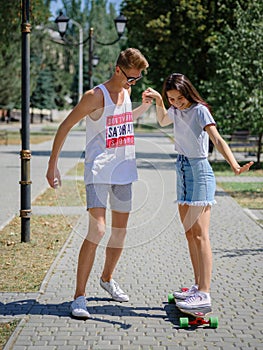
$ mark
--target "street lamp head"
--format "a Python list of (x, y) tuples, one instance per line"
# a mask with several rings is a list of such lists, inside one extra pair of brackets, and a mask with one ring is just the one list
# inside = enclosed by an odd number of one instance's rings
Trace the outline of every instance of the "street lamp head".
[(58, 29), (59, 32), (62, 38), (65, 34), (67, 29), (67, 25), (70, 19), (70, 18), (66, 16), (65, 17), (61, 11), (60, 14), (55, 20), (55, 23), (57, 23)]
[(120, 14), (118, 17), (114, 19), (116, 30), (118, 34), (118, 35), (120, 38), (123, 34), (124, 33), (127, 22), (127, 18), (121, 13)]
[(92, 66), (95, 67), (98, 65), (100, 58), (99, 56), (95, 55), (93, 55), (92, 60)]

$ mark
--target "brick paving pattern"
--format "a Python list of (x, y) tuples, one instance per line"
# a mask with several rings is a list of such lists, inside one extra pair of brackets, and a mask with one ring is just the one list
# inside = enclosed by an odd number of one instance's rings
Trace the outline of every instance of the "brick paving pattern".
[[(186, 241), (179, 219), (175, 197), (175, 179), (173, 147), (167, 138), (158, 135), (144, 136), (137, 136), (136, 145), (140, 180), (134, 184), (134, 208), (130, 218), (126, 245), (114, 276), (121, 286), (131, 296), (128, 303), (113, 302), (99, 285), (99, 279), (104, 261), (104, 251), (109, 235), (109, 226), (106, 235), (98, 248), (96, 259), (87, 288), (88, 309), (92, 318), (85, 321), (71, 318), (69, 308), (74, 290), (77, 258), (80, 245), (87, 229), (87, 215), (83, 214), (64, 247), (45, 278), (39, 293), (0, 293), (0, 320), (22, 319), (3, 350), (58, 350), (125, 350), (224, 349), (262, 349), (262, 228), (230, 197), (218, 187), (216, 195), (217, 205), (213, 207), (210, 232), (214, 259), (212, 284), (213, 316), (219, 317), (219, 326), (216, 330), (206, 327), (179, 329), (179, 312), (174, 305), (166, 303), (168, 293), (183, 286), (188, 286), (193, 282)], [(106, 215), (110, 223), (110, 212)]]

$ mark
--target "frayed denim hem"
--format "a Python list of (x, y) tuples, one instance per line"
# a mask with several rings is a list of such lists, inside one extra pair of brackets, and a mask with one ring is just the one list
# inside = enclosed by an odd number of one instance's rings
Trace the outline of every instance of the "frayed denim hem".
[(177, 200), (176, 202), (180, 205), (197, 206), (203, 206), (203, 207), (215, 205), (217, 202), (214, 200), (209, 202), (207, 201), (187, 201)]

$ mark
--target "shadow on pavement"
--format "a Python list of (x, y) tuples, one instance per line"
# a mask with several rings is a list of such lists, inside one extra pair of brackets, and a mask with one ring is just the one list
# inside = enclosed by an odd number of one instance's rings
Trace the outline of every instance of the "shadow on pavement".
[[(129, 329), (132, 325), (123, 320), (123, 322), (98, 317), (99, 315), (103, 316), (126, 317), (130, 320), (131, 317), (153, 318), (165, 319), (166, 317), (159, 312), (164, 310), (159, 307), (136, 307), (124, 306), (121, 303), (112, 305), (112, 304), (93, 306), (95, 305), (88, 305), (88, 310), (91, 315), (90, 321), (96, 321), (104, 323), (109, 323), (115, 325), (119, 325), (122, 329)], [(44, 304), (40, 303), (35, 299), (24, 299), (22, 300), (18, 300), (4, 304), (0, 302), (0, 315), (13, 317), (27, 315), (50, 315), (75, 319), (70, 313), (70, 306), (71, 302), (66, 302), (55, 304)], [(111, 299), (105, 298), (87, 298), (88, 302), (116, 302)], [(81, 319), (77, 321), (83, 321)]]
[(219, 249), (213, 250), (213, 253), (216, 254), (221, 254), (221, 258), (224, 257), (229, 258), (245, 256), (249, 256), (247, 255), (253, 256), (262, 254), (263, 250), (263, 248), (260, 248), (256, 249), (237, 249), (227, 250)]

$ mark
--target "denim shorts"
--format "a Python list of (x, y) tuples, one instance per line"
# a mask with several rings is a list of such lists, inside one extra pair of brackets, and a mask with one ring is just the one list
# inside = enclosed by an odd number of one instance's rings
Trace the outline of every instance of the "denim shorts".
[(178, 155), (176, 164), (177, 182), (177, 200), (178, 204), (186, 204), (192, 206), (205, 206), (212, 205), (216, 203), (215, 198), (216, 183), (214, 174), (212, 169), (207, 159), (205, 158), (189, 158), (183, 155)]
[(107, 208), (108, 199), (109, 199), (110, 209), (115, 211), (122, 212), (130, 212), (132, 205), (132, 183), (123, 185), (103, 184), (90, 184), (86, 185), (86, 191), (87, 209), (94, 208)]

